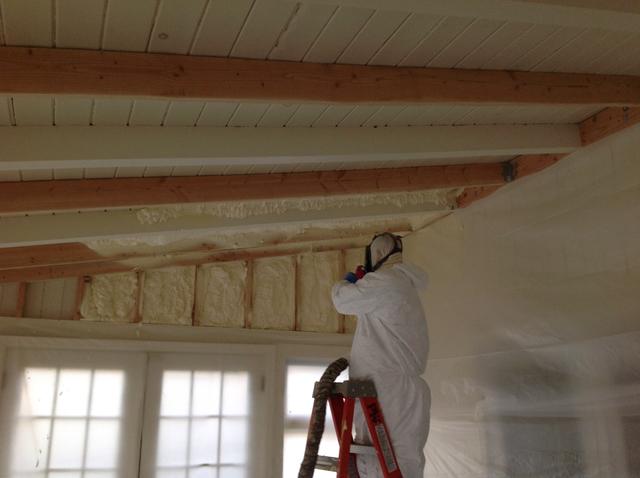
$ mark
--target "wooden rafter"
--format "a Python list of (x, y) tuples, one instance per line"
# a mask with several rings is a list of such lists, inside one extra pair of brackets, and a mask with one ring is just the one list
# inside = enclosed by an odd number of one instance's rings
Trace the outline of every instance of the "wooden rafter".
[(94, 209), (186, 203), (316, 197), (361, 194), (398, 192), (503, 184), (502, 165), (495, 163), (481, 164), (433, 166), (401, 168), (269, 174), (184, 177), (99, 179), (20, 182), (0, 182), (0, 213)]
[(634, 125), (640, 123), (640, 108), (618, 107), (611, 107), (601, 111), (589, 118), (581, 122), (579, 126), (582, 144), (586, 146), (602, 139), (612, 134)]
[(626, 106), (640, 105), (640, 79), (632, 76), (421, 68), (322, 64), (142, 53), (14, 47), (1, 47), (0, 52), (0, 94), (107, 95), (220, 100), (249, 100), (291, 102), (367, 103), (371, 104), (455, 102), (476, 103), (598, 104)]

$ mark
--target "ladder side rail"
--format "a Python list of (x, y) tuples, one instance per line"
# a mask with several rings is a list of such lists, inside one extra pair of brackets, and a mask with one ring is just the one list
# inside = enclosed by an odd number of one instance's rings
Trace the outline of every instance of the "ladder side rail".
[(383, 416), (382, 410), (376, 397), (361, 397), (359, 400), (363, 410), (369, 431), (383, 474), (384, 478), (402, 478), (402, 476), (396, 456), (391, 441), (390, 435)]
[(339, 452), (337, 478), (349, 478), (349, 461), (351, 458), (350, 450), (353, 439), (352, 430), (355, 405), (355, 398), (345, 398), (340, 428), (339, 447), (340, 445)]

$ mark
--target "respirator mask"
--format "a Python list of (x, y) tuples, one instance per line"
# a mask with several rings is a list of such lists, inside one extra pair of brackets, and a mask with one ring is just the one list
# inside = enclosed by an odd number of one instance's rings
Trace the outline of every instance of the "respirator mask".
[[(372, 240), (365, 250), (365, 270), (367, 273), (374, 272), (382, 266), (392, 255), (400, 252), (401, 253), (403, 249), (401, 237), (388, 232), (374, 236)], [(389, 237), (394, 241), (394, 246), (391, 251), (374, 263), (372, 262), (371, 247), (376, 239), (385, 236)]]

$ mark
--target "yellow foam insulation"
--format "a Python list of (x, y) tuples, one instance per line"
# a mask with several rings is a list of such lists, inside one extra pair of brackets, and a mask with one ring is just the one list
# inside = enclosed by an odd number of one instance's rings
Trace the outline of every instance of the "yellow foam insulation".
[(254, 261), (253, 287), (251, 327), (258, 329), (271, 329), (290, 330), (294, 329), (295, 309), (295, 275), (294, 264), (295, 258), (288, 256), (259, 259)]
[(215, 264), (203, 265), (198, 268), (197, 275), (196, 298), (195, 318), (198, 325), (233, 327), (239, 328), (244, 326), (245, 309), (244, 304), (244, 295), (247, 270), (245, 262), (240, 261)]
[(93, 276), (90, 283), (85, 284), (84, 294), (80, 309), (80, 313), (84, 319), (91, 320), (113, 322), (129, 322), (134, 319), (138, 286), (136, 273), (118, 273)]
[(195, 266), (181, 267), (153, 270), (145, 272), (144, 277), (142, 307), (142, 320), (146, 323), (157, 323), (191, 325), (195, 284)]
[(298, 256), (297, 311), (297, 319), (300, 330), (306, 331), (335, 333), (340, 331), (340, 316), (334, 308), (331, 297), (331, 288), (340, 275), (340, 251), (330, 251), (329, 252), (302, 254)]
[[(364, 261), (364, 249), (350, 249), (345, 251), (345, 267), (346, 271), (343, 271), (343, 273), (347, 271), (354, 271), (358, 265), (363, 265)], [(345, 332), (350, 333), (354, 333), (356, 328), (357, 322), (357, 318), (354, 316), (347, 315), (349, 316), (345, 316)]]

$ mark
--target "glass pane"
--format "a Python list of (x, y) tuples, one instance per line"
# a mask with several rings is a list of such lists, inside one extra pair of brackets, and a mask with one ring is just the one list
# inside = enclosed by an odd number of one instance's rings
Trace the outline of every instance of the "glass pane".
[[(306, 444), (307, 433), (306, 432), (285, 432), (284, 443), (283, 477), (298, 477), (299, 468), (303, 458)], [(314, 478), (335, 478), (337, 473), (327, 471), (315, 470), (314, 474)], [(321, 455), (338, 457), (338, 453), (337, 451), (328, 454), (322, 453), (318, 453)], [(324, 443), (328, 432), (325, 430), (321, 444), (321, 448)], [(335, 440), (335, 448), (337, 448), (337, 440)]]
[[(221, 467), (220, 470), (219, 478), (246, 478), (246, 473), (245, 468), (241, 467)], [(317, 476), (315, 473), (313, 477)], [(333, 477), (335, 478), (335, 472)], [(291, 476), (297, 476), (297, 472), (296, 475)]]
[(217, 478), (217, 471), (216, 467), (203, 467), (197, 468), (189, 470), (188, 478)]
[(210, 372), (194, 371), (193, 402), (193, 416), (211, 416), (220, 414), (220, 390), (221, 372)]
[(124, 373), (121, 371), (102, 370), (94, 372), (94, 376), (91, 406), (91, 415), (105, 417), (117, 417), (121, 415), (124, 384)]
[[(318, 381), (325, 370), (326, 365), (289, 365), (287, 369), (286, 408), (287, 417), (309, 417), (313, 404), (313, 398), (312, 396), (315, 382)], [(348, 380), (346, 370), (335, 380), (338, 382)]]
[(88, 412), (89, 391), (91, 376), (91, 371), (87, 370), (76, 370), (64, 369), (59, 371), (59, 378), (56, 402), (56, 415), (63, 416), (86, 416)]
[(60, 468), (64, 469), (75, 468), (81, 468), (82, 462), (84, 444), (85, 424), (85, 420), (63, 419), (58, 419), (54, 421), (52, 437), (50, 466), (53, 468)]
[(89, 433), (87, 443), (86, 467), (99, 469), (103, 468), (112, 469), (117, 468), (118, 462), (120, 425), (118, 420), (91, 420), (89, 424)]
[(223, 374), (223, 415), (248, 415), (249, 403), (249, 374), (245, 372), (228, 372)]
[(191, 436), (190, 465), (211, 464), (216, 464), (218, 460), (218, 435), (219, 419), (214, 418), (210, 419), (194, 419), (192, 423)]
[(48, 478), (82, 478), (82, 476), (81, 472), (50, 472), (48, 476), (50, 477)]
[(156, 461), (159, 466), (183, 466), (186, 464), (187, 452), (188, 426), (188, 419), (161, 419), (160, 421), (158, 438), (157, 457)]
[(109, 471), (89, 471), (84, 473), (84, 478), (119, 478), (116, 473), (117, 472)]
[(20, 416), (50, 416), (52, 412), (52, 408), (54, 392), (56, 371), (55, 369), (49, 369), (27, 368), (24, 372), (23, 378), (21, 399), (20, 400)]
[(47, 456), (48, 439), (50, 424), (50, 419), (22, 419), (17, 422), (15, 432), (12, 449), (11, 460), (11, 469), (14, 471), (36, 471), (43, 468), (46, 462)]
[(188, 416), (189, 412), (191, 381), (191, 371), (165, 371), (163, 375), (162, 383), (161, 416)]
[(158, 470), (156, 473), (155, 477), (158, 478), (186, 478), (186, 471), (184, 470)]
[(247, 448), (248, 444), (247, 435), (247, 420), (235, 418), (225, 418), (222, 420), (221, 441), (221, 453), (220, 462), (230, 464), (237, 463), (242, 464), (247, 461)]

